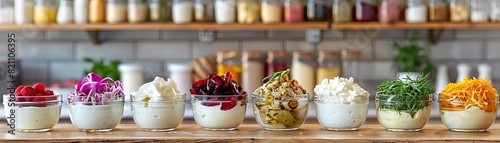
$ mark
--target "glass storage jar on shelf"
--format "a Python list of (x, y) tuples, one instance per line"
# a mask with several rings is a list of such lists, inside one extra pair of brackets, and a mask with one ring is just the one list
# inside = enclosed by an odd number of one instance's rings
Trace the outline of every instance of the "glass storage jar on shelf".
[(327, 18), (327, 5), (325, 1), (326, 0), (308, 0), (306, 10), (307, 8), (306, 12), (307, 20), (310, 21), (325, 21)]
[(489, 18), (489, 8), (488, 4), (490, 4), (488, 1), (484, 0), (471, 0), (471, 11), (470, 18), (471, 22), (477, 23), (484, 22), (488, 22)]
[(333, 1), (332, 14), (333, 17), (332, 21), (335, 22), (352, 22), (353, 20), (353, 5), (350, 0), (335, 0)]
[(446, 0), (430, 0), (429, 3), (429, 13), (428, 18), (429, 16), (429, 21), (433, 22), (442, 21), (448, 21), (450, 17), (449, 14), (450, 11), (449, 8), (448, 4)]
[(73, 0), (60, 0), (59, 7), (57, 13), (57, 15), (56, 20), (58, 24), (65, 24), (72, 23), (73, 21)]
[(236, 22), (236, 0), (215, 0), (215, 18), (217, 23), (222, 24), (232, 23)]
[(332, 79), (338, 76), (340, 76), (341, 66), (340, 54), (342, 54), (338, 51), (320, 51), (318, 57), (318, 67), (316, 70), (316, 84), (321, 84), (321, 82), (325, 79)]
[(407, 24), (408, 23), (420, 23), (427, 22), (428, 16), (427, 12), (428, 12), (426, 3), (423, 2), (425, 1), (419, 0), (408, 0), (406, 12), (405, 11), (406, 16), (405, 16)]
[(399, 20), (401, 21), (405, 21), (406, 19), (405, 14), (406, 16), (407, 1), (408, 0), (399, 0), (400, 9), (399, 16), (400, 17)]
[(56, 22), (57, 10), (58, 6), (56, 1), (50, 0), (37, 0), (34, 9), (34, 23), (37, 24), (49, 24), (54, 23)]
[(344, 49), (341, 54), (342, 66), (342, 70), (341, 75), (344, 77), (353, 77), (356, 79), (360, 79), (358, 78), (357, 78), (359, 74), (359, 67), (360, 69), (359, 60), (360, 58), (362, 53), (360, 50), (354, 49)]
[(275, 72), (283, 71), (288, 69), (287, 62), (287, 56), (286, 52), (282, 51), (269, 51), (267, 54), (267, 69), (266, 76), (269, 75), (270, 75)]
[(14, 1), (14, 13), (15, 17), (14, 19), (16, 24), (20, 25), (23, 24), (29, 24), (33, 22), (33, 17), (34, 1), (30, 0), (11, 0)]
[(470, 10), (469, 1), (467, 0), (450, 0), (450, 21), (453, 22), (468, 22), (469, 20), (470, 14)]
[(315, 73), (316, 65), (313, 59), (313, 53), (308, 51), (297, 51), (293, 52), (293, 59), (291, 69), (291, 77), (292, 79), (296, 79), (304, 88), (310, 96), (309, 100), (310, 98), (311, 100), (314, 94), (312, 94), (314, 90), (315, 82)]
[(107, 23), (122, 23), (127, 21), (127, 9), (128, 9), (126, 0), (109, 0), (107, 1), (106, 10), (106, 19)]
[(500, 21), (500, 0), (491, 0), (491, 3), (490, 20), (496, 22)]
[(89, 3), (89, 16), (88, 14), (89, 22), (92, 23), (98, 23), (105, 22), (106, 20), (106, 7), (105, 0), (90, 0)]
[(237, 18), (239, 23), (247, 24), (259, 22), (260, 20), (260, 4), (258, 0), (238, 0), (237, 9)]
[(262, 0), (261, 5), (261, 14), (262, 22), (265, 23), (278, 23), (282, 21), (282, 4), (281, 0)]
[(285, 0), (284, 7), (284, 21), (289, 23), (296, 22), (300, 22), (304, 21), (304, 6), (301, 2), (300, 0)]
[(0, 24), (13, 24), (14, 22), (14, 0), (0, 0)]
[(137, 23), (144, 22), (148, 21), (148, 6), (146, 1), (144, 0), (127, 0), (129, 1), (128, 6), (128, 21), (131, 23)]
[(384, 23), (393, 23), (399, 21), (400, 7), (399, 0), (382, 0), (381, 4), (380, 2), (379, 10), (378, 15), (379, 13), (379, 22)]
[(214, 0), (196, 0), (194, 6), (195, 16), (195, 21), (200, 22), (211, 22), (215, 20), (214, 4)]
[(193, 1), (191, 0), (174, 0), (173, 7), (172, 16), (174, 24), (175, 23), (180, 24), (184, 23), (188, 23), (192, 22), (193, 18)]
[(242, 86), (244, 91), (254, 91), (263, 84), (262, 78), (263, 80), (265, 76), (265, 68), (264, 59), (263, 55), (261, 51), (245, 51), (243, 52), (242, 61)]
[(73, 4), (73, 15), (74, 13), (73, 17), (74, 23), (79, 24), (83, 24), (88, 23), (89, 5), (89, 0), (75, 0)]
[(149, 3), (149, 20), (152, 22), (162, 22), (171, 21), (171, 15), (172, 11), (171, 0), (151, 0)]
[(241, 80), (240, 82), (242, 70), (238, 57), (238, 53), (235, 51), (220, 51), (218, 52), (217, 53), (217, 71), (218, 75), (223, 75), (227, 73), (227, 72), (231, 72), (233, 74), (233, 78), (231, 78), (237, 82), (235, 83), (241, 84)]
[(356, 0), (355, 11), (355, 15), (356, 21), (365, 22), (372, 21), (376, 21), (378, 16), (377, 11), (377, 6), (374, 0)]

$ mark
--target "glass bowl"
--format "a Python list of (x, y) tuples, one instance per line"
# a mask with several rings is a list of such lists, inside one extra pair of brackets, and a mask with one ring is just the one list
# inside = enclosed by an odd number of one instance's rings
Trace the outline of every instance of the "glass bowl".
[(185, 98), (186, 94), (179, 94), (177, 100), (173, 101), (154, 101), (150, 100), (148, 101), (144, 101), (138, 100), (131, 96), (131, 103), (133, 118), (135, 122), (142, 130), (147, 131), (155, 132), (164, 131), (172, 131), (176, 129), (180, 125), (183, 120), (185, 111), (185, 107), (186, 103)]
[[(468, 105), (464, 102), (460, 101), (447, 101), (442, 99), (442, 94), (438, 97), (440, 98), (439, 105), (441, 115), (441, 119), (444, 124), (448, 128), (452, 131), (463, 132), (483, 132), (493, 125), (495, 121), (498, 109), (498, 94), (494, 100), (486, 102), (482, 105), (483, 109), (482, 109), (477, 105)], [(488, 107), (491, 103), (493, 106)]]
[(380, 124), (385, 128), (390, 131), (405, 132), (416, 132), (421, 130), (425, 126), (429, 119), (431, 110), (432, 100), (413, 101), (409, 102), (400, 101), (396, 101), (376, 100), (376, 110), (377, 118)]
[(195, 120), (197, 124), (205, 130), (234, 130), (241, 124), (245, 117), (246, 107), (247, 102), (246, 95), (193, 95), (191, 100), (193, 108), (193, 115)]
[[(61, 94), (42, 96), (16, 96), (13, 94), (5, 94), (3, 97), (3, 101), (7, 123), (10, 128), (20, 132), (44, 132), (48, 131), (55, 126), (58, 122), (60, 117), (62, 100)], [(42, 100), (36, 102), (32, 100)]]
[(78, 102), (74, 102), (68, 101), (69, 112), (70, 118), (73, 125), (77, 127), (80, 131), (87, 132), (105, 132), (112, 131), (120, 122), (123, 115), (124, 104), (124, 100), (123, 96), (116, 100), (96, 102), (79, 102), (82, 101), (88, 101), (88, 96), (79, 96), (70, 98), (74, 98), (73, 101), (80, 101)]
[(254, 113), (257, 123), (266, 130), (296, 130), (303, 124), (307, 117), (309, 102), (309, 94), (302, 94), (304, 95), (288, 96), (285, 97), (280, 100), (276, 100), (272, 95), (270, 97), (266, 97), (259, 95), (253, 95), (253, 105)]
[(358, 130), (359, 127), (364, 124), (366, 120), (369, 106), (369, 101), (359, 102), (352, 102), (348, 103), (340, 102), (333, 102), (323, 101), (315, 99), (316, 110), (317, 118), (319, 122), (324, 128), (328, 130), (339, 131), (351, 131)]

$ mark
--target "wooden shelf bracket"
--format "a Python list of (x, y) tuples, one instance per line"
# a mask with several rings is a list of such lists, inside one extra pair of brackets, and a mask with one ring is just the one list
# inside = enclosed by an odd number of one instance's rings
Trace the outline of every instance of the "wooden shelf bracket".
[(99, 35), (99, 31), (87, 31), (87, 33), (91, 41), (95, 44), (96, 44), (96, 45), (101, 43)]

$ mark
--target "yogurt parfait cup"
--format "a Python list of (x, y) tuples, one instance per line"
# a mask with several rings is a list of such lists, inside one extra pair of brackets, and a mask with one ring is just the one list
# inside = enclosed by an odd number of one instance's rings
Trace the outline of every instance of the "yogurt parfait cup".
[(432, 100), (412, 101), (396, 101), (376, 100), (376, 110), (377, 118), (380, 124), (386, 129), (390, 131), (405, 132), (416, 132), (421, 130), (425, 126), (429, 119), (431, 110)]
[(234, 130), (241, 124), (245, 117), (247, 100), (247, 95), (246, 94), (242, 95), (192, 95), (192, 99), (193, 115), (196, 122), (199, 126), (205, 130), (218, 131), (223, 131)]
[(309, 104), (309, 94), (303, 94), (301, 95), (289, 96), (283, 97), (279, 100), (275, 100), (274, 96), (272, 95), (264, 97), (260, 95), (253, 95), (253, 105), (254, 115), (258, 124), (266, 130), (297, 130), (303, 124), (307, 117), (308, 110)]
[(16, 131), (21, 132), (44, 132), (48, 131), (55, 126), (58, 122), (60, 117), (62, 100), (60, 94), (39, 96), (15, 96), (15, 94), (5, 94), (3, 97), (3, 101), (7, 122), (10, 127), (14, 127)]
[[(452, 131), (461, 132), (483, 132), (493, 125), (495, 121), (498, 109), (498, 95), (493, 99), (489, 101), (483, 105), (479, 105), (467, 106), (468, 104), (464, 102), (460, 101), (452, 101), (441, 98), (445, 96), (442, 92), (440, 95), (440, 107), (441, 119), (444, 124), (448, 128)], [(463, 108), (456, 108), (461, 107)]]
[(340, 102), (332, 102), (317, 100), (315, 97), (315, 102), (317, 118), (319, 122), (325, 129), (335, 131), (351, 131), (358, 130), (359, 127), (364, 124), (366, 120), (369, 106), (369, 101), (344, 103)]
[[(80, 131), (85, 132), (103, 132), (112, 131), (120, 122), (123, 114), (124, 104), (124, 98), (110, 101), (97, 102), (68, 102), (69, 109), (69, 113), (72, 124), (77, 127)], [(80, 96), (78, 97), (74, 97), (86, 101), (88, 97), (84, 96)]]
[(135, 122), (142, 130), (152, 132), (172, 131), (176, 129), (180, 125), (183, 120), (184, 116), (186, 103), (185, 98), (186, 94), (178, 94), (177, 96), (183, 98), (177, 98), (177, 101), (148, 101), (138, 100), (131, 96), (131, 103), (133, 118)]

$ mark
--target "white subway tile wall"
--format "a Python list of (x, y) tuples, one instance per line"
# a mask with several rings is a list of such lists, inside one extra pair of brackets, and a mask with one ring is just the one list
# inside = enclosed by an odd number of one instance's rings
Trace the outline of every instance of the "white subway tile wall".
[[(43, 82), (50, 83), (63, 81), (68, 78), (81, 78), (85, 69), (91, 66), (83, 62), (83, 58), (87, 57), (110, 60), (118, 59), (127, 62), (136, 62), (145, 65), (145, 72), (146, 80), (151, 79), (155, 76), (168, 76), (167, 64), (179, 62), (186, 63), (199, 56), (214, 56), (218, 50), (235, 50), (240, 52), (244, 50), (258, 50), (262, 51), (277, 50), (284, 50), (290, 52), (298, 50), (309, 50), (315, 53), (319, 50), (333, 50), (349, 48), (361, 49), (363, 54), (360, 64), (360, 72), (357, 78), (360, 83), (371, 90), (375, 90), (377, 84), (386, 79), (394, 78), (396, 73), (392, 60), (394, 53), (392, 45), (393, 41), (406, 42), (408, 37), (416, 32), (422, 46), (427, 48), (433, 61), (437, 64), (448, 65), (451, 82), (456, 79), (456, 71), (455, 64), (460, 63), (469, 63), (473, 68), (473, 75), (478, 75), (475, 66), (481, 63), (488, 63), (492, 65), (494, 81), (500, 80), (500, 53), (500, 42), (498, 42), (500, 35), (498, 30), (461, 30), (455, 31), (451, 30), (443, 31), (441, 39), (437, 45), (427, 46), (427, 30), (416, 31), (404, 30), (361, 30), (341, 31), (337, 30), (323, 31), (323, 41), (317, 44), (305, 42), (305, 31), (219, 31), (215, 42), (198, 42), (198, 31), (109, 31), (101, 33), (102, 44), (96, 45), (89, 41), (85, 31), (30, 31), (28, 26), (27, 30), (15, 32), (18, 36), (19, 43), (17, 51), (22, 62), (22, 79), (24, 83)], [(6, 39), (7, 32), (1, 32), (0, 39)]]

